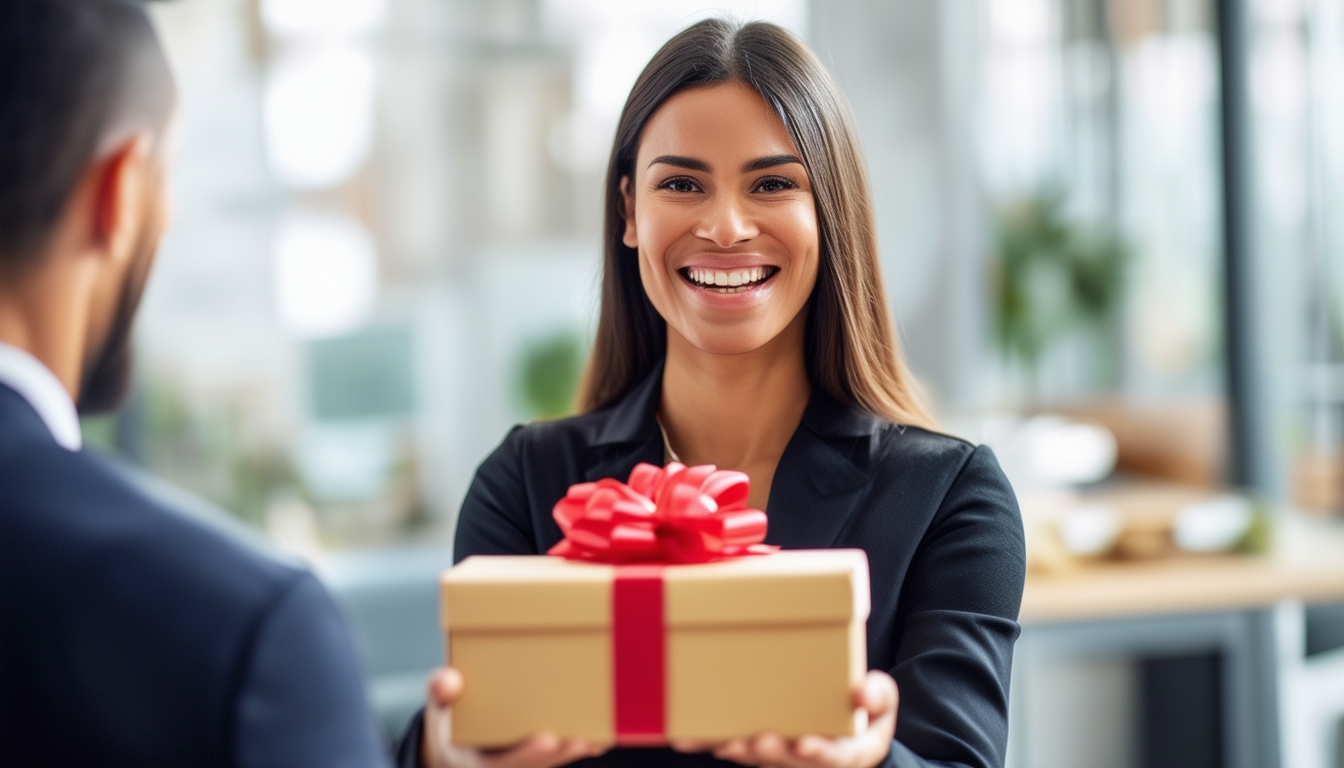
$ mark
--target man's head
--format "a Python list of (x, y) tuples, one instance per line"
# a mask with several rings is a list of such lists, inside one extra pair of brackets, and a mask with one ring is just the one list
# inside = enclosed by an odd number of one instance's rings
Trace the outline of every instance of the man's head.
[[(124, 397), (130, 374), (130, 328), (166, 218), (164, 145), (177, 100), (169, 67), (141, 3), (130, 0), (3, 0), (0, 4), (0, 299), (21, 304), (24, 296), (45, 292), (76, 297), (61, 317), (42, 317), (39, 322), (72, 327), (62, 338), (78, 339), (78, 369), (75, 373), (81, 413), (114, 409)], [(57, 335), (35, 328), (28, 336)]]

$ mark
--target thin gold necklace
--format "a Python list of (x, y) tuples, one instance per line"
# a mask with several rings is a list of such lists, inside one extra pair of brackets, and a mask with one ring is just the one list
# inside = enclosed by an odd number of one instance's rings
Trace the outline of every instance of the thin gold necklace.
[(665, 451), (665, 463), (676, 462), (681, 463), (681, 460), (672, 447), (666, 430), (662, 424), (660, 419), (656, 419), (659, 427), (662, 438)]

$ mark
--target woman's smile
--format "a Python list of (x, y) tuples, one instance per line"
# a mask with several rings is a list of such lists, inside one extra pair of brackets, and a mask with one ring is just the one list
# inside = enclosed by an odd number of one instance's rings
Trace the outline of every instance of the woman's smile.
[(771, 290), (782, 269), (770, 260), (756, 255), (740, 254), (700, 254), (689, 259), (685, 266), (676, 267), (675, 272), (682, 278), (683, 288), (693, 295), (692, 301), (699, 302), (707, 309), (730, 310), (770, 301)]
[(765, 283), (779, 272), (778, 267), (760, 266), (724, 270), (707, 267), (685, 267), (679, 270), (684, 279), (695, 287), (703, 289), (713, 294), (726, 295), (741, 293), (763, 287)]

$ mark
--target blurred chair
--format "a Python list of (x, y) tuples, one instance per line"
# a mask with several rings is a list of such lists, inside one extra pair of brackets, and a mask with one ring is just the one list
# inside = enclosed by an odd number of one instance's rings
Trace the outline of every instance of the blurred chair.
[(1301, 657), (1288, 660), (1294, 674), (1285, 677), (1291, 689), (1286, 692), (1293, 703), (1287, 716), (1290, 720), (1285, 730), (1291, 741), (1285, 745), (1285, 765), (1294, 768), (1344, 768), (1344, 603), (1306, 607), (1303, 612), (1305, 634), (1299, 647), (1303, 650)]

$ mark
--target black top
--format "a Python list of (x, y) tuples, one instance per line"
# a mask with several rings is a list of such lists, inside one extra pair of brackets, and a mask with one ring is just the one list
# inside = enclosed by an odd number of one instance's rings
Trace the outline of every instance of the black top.
[[(767, 542), (789, 549), (856, 547), (867, 551), (873, 602), (867, 630), (869, 668), (888, 670), (900, 687), (897, 736), (885, 766), (963, 765), (988, 768), (1003, 766), (1006, 746), (1009, 675), (1025, 572), (1023, 528), (1013, 491), (989, 449), (921, 429), (899, 426), (835, 401), (817, 388), (777, 468), (770, 493)], [(655, 416), (661, 390), (660, 368), (612, 408), (571, 418), (516, 428), (480, 467), (460, 512), (454, 560), (477, 554), (542, 554), (563, 537), (550, 512), (571, 484), (608, 477), (624, 480), (637, 462), (663, 464), (664, 446)], [(668, 750), (618, 749), (582, 765), (604, 766), (699, 765), (719, 762), (707, 755), (685, 756)], [(419, 748), (414, 727), (404, 747)]]
[(305, 569), (282, 562), (166, 498), (129, 470), (89, 451), (69, 452), (57, 444), (28, 402), (11, 389), (0, 384), (0, 766), (34, 766), (384, 766), (389, 760), (367, 708), (359, 664), (342, 618), (319, 582)]

